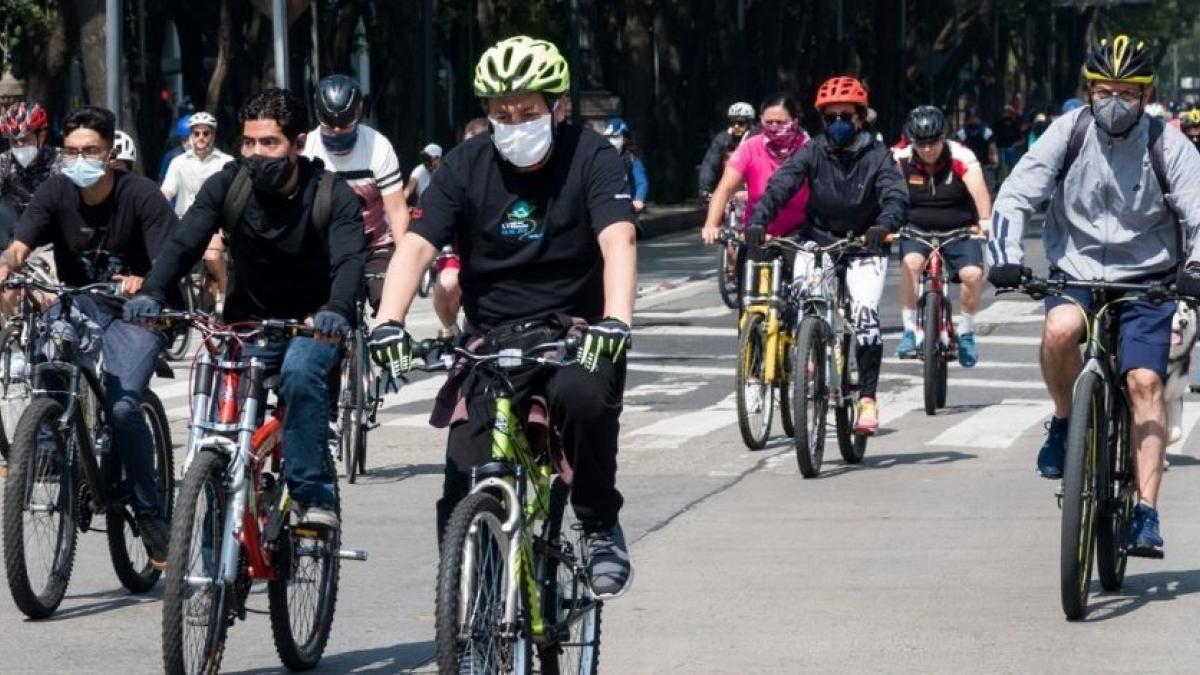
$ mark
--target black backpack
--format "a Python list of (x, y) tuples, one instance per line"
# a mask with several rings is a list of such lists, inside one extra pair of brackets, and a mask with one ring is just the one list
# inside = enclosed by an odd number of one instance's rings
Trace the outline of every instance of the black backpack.
[[(248, 169), (242, 165), (238, 170), (224, 199), (220, 232), (227, 249), (232, 256), (233, 229), (241, 217), (253, 192), (252, 181)], [(320, 177), (310, 214), (310, 224), (327, 255), (329, 251), (328, 238), (328, 230), (331, 218), (332, 202), (332, 193), (337, 174), (331, 171), (325, 170)], [(227, 296), (231, 294), (234, 286), (234, 272), (232, 264), (227, 271)]]

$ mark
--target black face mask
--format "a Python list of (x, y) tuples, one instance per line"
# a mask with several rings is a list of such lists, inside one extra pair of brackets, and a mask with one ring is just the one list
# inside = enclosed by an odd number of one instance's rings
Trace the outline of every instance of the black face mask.
[(275, 158), (254, 155), (242, 160), (249, 172), (254, 189), (261, 192), (270, 193), (279, 193), (290, 178), (295, 167), (295, 163), (287, 156)]
[(1048, 125), (1045, 123), (1037, 123), (1033, 125), (1034, 132), (1040, 135), (1045, 131)]

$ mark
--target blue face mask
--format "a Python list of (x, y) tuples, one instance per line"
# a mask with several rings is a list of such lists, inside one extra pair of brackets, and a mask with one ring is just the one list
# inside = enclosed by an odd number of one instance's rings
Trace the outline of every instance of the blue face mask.
[(837, 118), (833, 123), (827, 125), (825, 132), (827, 137), (834, 146), (839, 148), (843, 148), (849, 145), (853, 140), (856, 134), (856, 130), (854, 126), (851, 122)]
[(331, 134), (321, 133), (321, 137), (324, 147), (330, 152), (336, 154), (342, 154), (350, 152), (353, 148), (357, 139), (357, 126), (354, 129), (348, 132), (337, 134)]
[(74, 161), (63, 165), (61, 173), (77, 186), (82, 189), (90, 188), (100, 180), (105, 173), (105, 161), (101, 159), (92, 159), (80, 157)]

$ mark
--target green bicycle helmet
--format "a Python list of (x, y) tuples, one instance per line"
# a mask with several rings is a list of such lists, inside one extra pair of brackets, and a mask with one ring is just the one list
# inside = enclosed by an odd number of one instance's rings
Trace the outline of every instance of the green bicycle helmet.
[(1152, 84), (1154, 77), (1154, 54), (1152, 49), (1144, 42), (1122, 34), (1110, 39), (1104, 38), (1090, 51), (1083, 68), (1084, 78), (1089, 81), (1102, 80), (1142, 85)]
[(555, 95), (566, 93), (570, 87), (570, 77), (569, 66), (555, 45), (547, 41), (523, 36), (516, 36), (499, 42), (483, 53), (475, 69), (474, 94), (482, 99), (531, 92)]

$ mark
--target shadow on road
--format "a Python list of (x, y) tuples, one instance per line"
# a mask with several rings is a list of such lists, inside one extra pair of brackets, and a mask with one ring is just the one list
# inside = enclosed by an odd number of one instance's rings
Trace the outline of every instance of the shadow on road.
[(155, 587), (151, 592), (135, 595), (123, 589), (113, 589), (88, 593), (68, 595), (64, 601), (97, 599), (93, 602), (59, 609), (55, 614), (38, 622), (52, 622), (75, 619), (120, 609), (139, 604), (158, 602), (161, 598), (161, 584)]
[(382, 483), (396, 483), (420, 475), (441, 475), (444, 471), (444, 464), (402, 464), (400, 465), (390, 465), (369, 469), (368, 473), (359, 475), (358, 482), (363, 484)]
[(1091, 592), (1100, 593), (1099, 599), (1091, 603), (1091, 609), (1085, 622), (1100, 622), (1122, 617), (1152, 602), (1171, 601), (1183, 596), (1200, 592), (1200, 569), (1195, 570), (1180, 570), (1130, 575), (1126, 576), (1122, 590), (1112, 593), (1103, 593), (1095, 581)]
[(871, 455), (868, 447), (867, 454), (861, 463), (856, 465), (843, 464), (827, 471), (822, 471), (818, 478), (823, 479), (861, 470), (882, 469), (906, 465), (939, 465), (977, 458), (977, 455), (955, 451), (938, 451)]
[[(425, 641), (330, 654), (324, 657), (318, 667), (310, 672), (315, 673), (398, 673), (408, 672), (429, 662), (435, 655), (433, 641)], [(264, 675), (269, 673), (287, 672), (278, 666), (273, 667), (229, 672), (244, 675)]]

